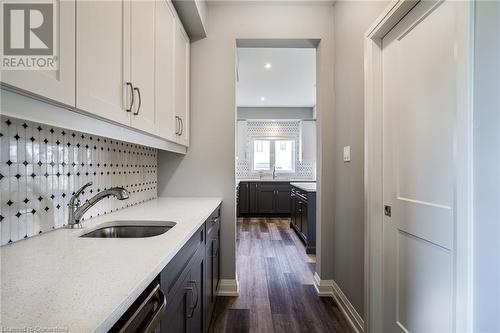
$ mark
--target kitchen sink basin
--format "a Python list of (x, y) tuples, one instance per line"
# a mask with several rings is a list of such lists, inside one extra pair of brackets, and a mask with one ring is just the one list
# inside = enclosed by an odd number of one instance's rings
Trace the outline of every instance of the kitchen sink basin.
[(164, 221), (116, 221), (105, 223), (97, 228), (80, 236), (80, 237), (91, 238), (144, 238), (157, 236), (163, 234), (175, 226), (176, 222)]

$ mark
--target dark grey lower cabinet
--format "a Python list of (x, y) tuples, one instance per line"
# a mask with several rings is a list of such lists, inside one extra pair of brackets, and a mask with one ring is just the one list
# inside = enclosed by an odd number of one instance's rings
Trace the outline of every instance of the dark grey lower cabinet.
[(292, 208), (291, 221), (291, 225), (306, 245), (306, 252), (310, 254), (315, 254), (316, 234), (316, 192), (307, 192), (292, 186), (291, 191), (291, 204)]
[(160, 287), (167, 297), (167, 306), (160, 324), (160, 333), (203, 333), (208, 331), (209, 326), (216, 298), (216, 290), (219, 279), (219, 238), (220, 210), (219, 207), (169, 263), (160, 275)]
[(289, 216), (291, 212), (290, 189), (290, 182), (279, 182), (269, 181), (267, 182), (240, 182), (238, 196), (238, 216)]

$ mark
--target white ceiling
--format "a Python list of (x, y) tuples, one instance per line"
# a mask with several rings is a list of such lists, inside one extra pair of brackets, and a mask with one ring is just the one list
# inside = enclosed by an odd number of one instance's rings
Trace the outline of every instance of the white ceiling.
[[(236, 104), (240, 107), (313, 107), (316, 103), (316, 50), (312, 48), (238, 48), (238, 74)], [(270, 64), (271, 68), (266, 68), (266, 64)]]

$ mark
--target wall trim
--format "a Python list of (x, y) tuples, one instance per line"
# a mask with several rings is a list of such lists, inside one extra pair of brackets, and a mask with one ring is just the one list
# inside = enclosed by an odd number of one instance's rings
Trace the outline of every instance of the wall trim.
[(356, 333), (360, 333), (364, 332), (364, 321), (360, 314), (356, 310), (347, 297), (340, 288), (334, 280), (322, 280), (316, 272), (314, 275), (314, 285), (317, 292), (318, 296), (323, 297), (332, 297), (335, 301), (350, 324)]
[(234, 296), (236, 297), (239, 296), (239, 283), (237, 279), (220, 279), (219, 284), (217, 292), (217, 296), (221, 296), (225, 297)]

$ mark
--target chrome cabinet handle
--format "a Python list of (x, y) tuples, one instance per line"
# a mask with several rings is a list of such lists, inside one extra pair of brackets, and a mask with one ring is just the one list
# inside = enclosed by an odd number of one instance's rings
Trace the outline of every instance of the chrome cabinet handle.
[(179, 117), (180, 125), (180, 131), (179, 135), (182, 136), (184, 127), (183, 125), (183, 121), (181, 117)]
[(131, 100), (130, 105), (128, 109), (126, 109), (126, 112), (131, 112), (134, 102), (134, 88), (131, 82), (127, 82), (126, 85), (130, 88)]
[(182, 135), (180, 134), (181, 132), (181, 124), (179, 116), (175, 116), (175, 134), (178, 135)]
[(134, 87), (134, 91), (137, 91), (139, 99), (139, 103), (138, 106), (137, 111), (133, 113), (135, 116), (139, 115), (140, 110), (142, 102), (141, 94), (140, 93), (140, 89), (136, 87)]

